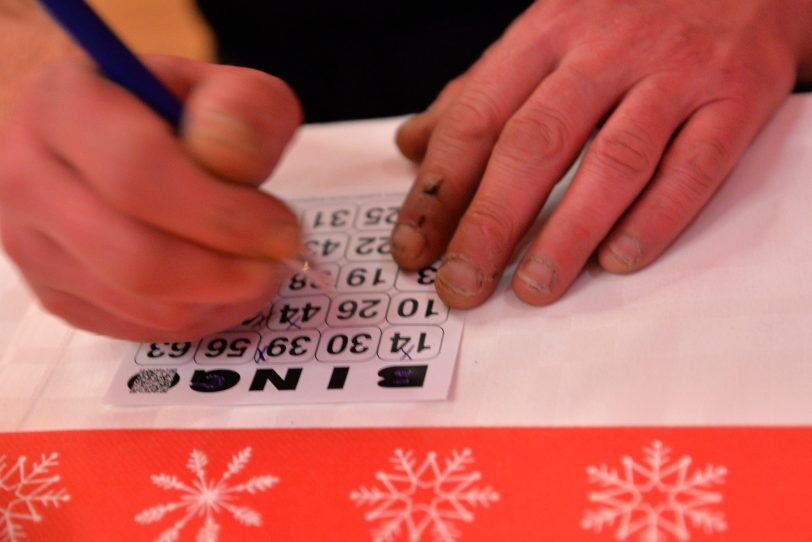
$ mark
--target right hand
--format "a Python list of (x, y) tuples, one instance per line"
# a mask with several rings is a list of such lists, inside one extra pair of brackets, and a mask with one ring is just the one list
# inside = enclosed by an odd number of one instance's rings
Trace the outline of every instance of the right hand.
[(180, 135), (133, 95), (100, 76), (88, 60), (67, 60), (37, 77), (20, 96), (0, 134), (0, 229), (3, 245), (45, 308), (77, 327), (107, 335), (139, 341), (168, 341), (195, 338), (230, 326), (265, 307), (288, 273), (283, 262), (297, 255), (301, 243), (297, 217), (282, 202), (256, 189), (275, 165), (302, 118), (301, 108), (291, 90), (280, 80), (254, 70), (205, 64), (171, 57), (149, 57), (148, 66), (184, 101), (185, 113)]

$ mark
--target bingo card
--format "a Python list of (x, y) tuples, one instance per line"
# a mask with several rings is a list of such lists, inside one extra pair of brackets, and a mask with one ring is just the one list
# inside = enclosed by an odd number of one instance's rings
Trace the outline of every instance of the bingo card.
[(278, 295), (265, 310), (231, 329), (191, 342), (140, 344), (120, 366), (106, 399), (112, 404), (259, 404), (418, 400), (446, 399), (449, 391), (463, 327), (463, 314), (449, 309), (433, 290), (436, 265), (414, 272), (404, 272), (391, 260), (388, 236), (397, 216), (402, 195), (294, 201), (305, 233), (305, 245), (318, 263), (318, 276), (298, 272), (283, 284)]

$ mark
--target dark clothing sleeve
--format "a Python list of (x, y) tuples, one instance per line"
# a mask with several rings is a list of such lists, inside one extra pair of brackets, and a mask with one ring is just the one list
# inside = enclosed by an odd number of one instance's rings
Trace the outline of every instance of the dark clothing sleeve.
[(219, 60), (224, 63), (257, 68), (286, 80), (302, 100), (307, 122), (316, 122), (397, 115), (420, 111), (427, 107), (446, 83), (466, 70), (481, 54), (531, 2), (527, 0), (501, 0), (497, 2), (426, 0), (345, 0), (340, 2), (314, 1), (199, 0), (200, 8), (217, 35)]

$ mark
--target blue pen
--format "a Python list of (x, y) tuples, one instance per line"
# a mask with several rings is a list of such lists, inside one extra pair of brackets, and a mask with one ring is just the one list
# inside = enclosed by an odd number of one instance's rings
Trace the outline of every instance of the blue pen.
[(139, 98), (170, 123), (175, 129), (179, 128), (183, 109), (180, 102), (143, 64), (93, 10), (84, 0), (39, 0), (57, 21), (84, 49), (95, 61), (106, 77), (127, 89)]

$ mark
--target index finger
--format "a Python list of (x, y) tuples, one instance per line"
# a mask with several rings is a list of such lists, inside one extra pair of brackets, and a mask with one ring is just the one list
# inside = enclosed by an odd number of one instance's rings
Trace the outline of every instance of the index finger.
[[(546, 75), (552, 70), (557, 60), (552, 43), (546, 43), (544, 33), (529, 23), (529, 18), (519, 18), (465, 75), (462, 88), (457, 91), (452, 103), (446, 105), (431, 134), (426, 151), (415, 181), (401, 209), (397, 224), (392, 235), (392, 253), (397, 262), (406, 269), (416, 269), (432, 263), (446, 246), (460, 217), (472, 198), (487, 164), (489, 155), (507, 120)], [(538, 34), (542, 37), (527, 39)]]

